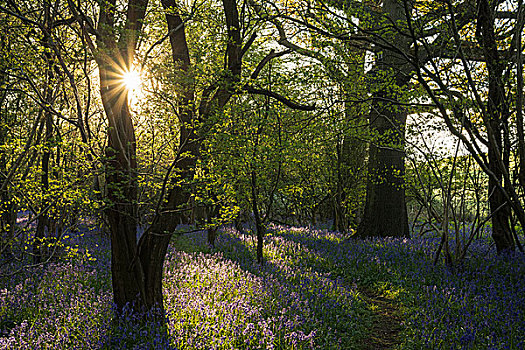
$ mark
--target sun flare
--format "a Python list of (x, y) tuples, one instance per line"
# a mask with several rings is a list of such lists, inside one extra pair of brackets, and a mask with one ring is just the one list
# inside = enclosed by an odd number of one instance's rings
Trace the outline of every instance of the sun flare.
[(139, 72), (138, 72), (134, 70), (130, 70), (130, 71), (124, 73), (122, 77), (123, 83), (127, 90), (129, 91), (133, 91), (139, 89), (141, 84), (141, 78)]

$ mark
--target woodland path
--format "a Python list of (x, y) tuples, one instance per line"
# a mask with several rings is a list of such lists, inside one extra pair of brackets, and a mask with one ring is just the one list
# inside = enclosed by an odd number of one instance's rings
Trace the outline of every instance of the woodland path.
[(359, 291), (363, 299), (368, 305), (373, 314), (373, 323), (370, 337), (361, 349), (368, 350), (378, 350), (393, 349), (400, 344), (400, 333), (402, 329), (402, 325), (401, 311), (395, 302), (383, 296), (378, 292), (366, 287), (360, 287)]

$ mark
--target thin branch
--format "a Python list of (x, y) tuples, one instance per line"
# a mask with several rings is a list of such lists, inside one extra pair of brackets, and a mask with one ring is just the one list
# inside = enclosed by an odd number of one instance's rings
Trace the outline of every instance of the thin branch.
[(284, 104), (290, 108), (297, 110), (308, 111), (312, 111), (316, 109), (316, 105), (305, 105), (297, 103), (279, 94), (272, 91), (266, 90), (267, 89), (256, 88), (248, 84), (243, 85), (243, 90), (247, 91), (248, 93), (266, 96), (270, 97)]

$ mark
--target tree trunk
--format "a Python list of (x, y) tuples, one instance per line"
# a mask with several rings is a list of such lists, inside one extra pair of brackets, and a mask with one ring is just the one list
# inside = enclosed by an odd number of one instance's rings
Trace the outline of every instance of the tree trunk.
[[(189, 51), (185, 34), (184, 25), (177, 8), (174, 0), (162, 0), (162, 4), (166, 14), (171, 49), (175, 72), (174, 85), (176, 85), (179, 91), (178, 101), (177, 101), (180, 126), (179, 153), (183, 155), (181, 159), (176, 163), (175, 171), (180, 184), (174, 184), (168, 196), (168, 207), (179, 210), (183, 210), (182, 206), (187, 204), (191, 195), (191, 183), (193, 180), (195, 172), (195, 166), (200, 156), (201, 141), (197, 134), (197, 120), (194, 108), (195, 93), (193, 81), (190, 71), (190, 60)], [(175, 220), (188, 222), (190, 219), (185, 219), (183, 215), (176, 214), (173, 219)]]
[[(45, 107), (44, 115), (45, 121), (45, 130), (44, 149), (41, 161), (41, 189), (43, 197), (42, 201), (33, 243), (33, 263), (39, 263), (47, 258), (46, 253), (46, 245), (50, 244), (44, 240), (51, 234), (50, 229), (51, 218), (49, 213), (50, 209), (49, 192), (49, 166), (51, 154), (53, 131), (53, 116), (47, 107)], [(51, 49), (51, 33), (46, 31), (44, 34), (43, 43), (46, 50), (44, 54), (46, 59), (46, 82), (44, 94), (46, 105), (51, 106), (54, 101), (52, 84), (54, 83), (54, 56)], [(49, 28), (51, 27), (50, 9), (49, 6), (45, 6), (45, 26)]]
[(148, 230), (140, 239), (138, 248), (139, 260), (144, 273), (145, 295), (144, 303), (147, 310), (155, 309), (158, 316), (163, 317), (165, 313), (163, 302), (162, 284), (163, 274), (163, 266), (171, 237), (176, 228), (178, 221), (173, 213), (158, 216), (158, 221), (154, 222)]
[(408, 37), (401, 32), (406, 24), (405, 10), (401, 2), (394, 0), (384, 0), (382, 10), (387, 17), (380, 30), (386, 41), (395, 46), (390, 49), (385, 49), (377, 58), (375, 69), (375, 80), (381, 79), (379, 91), (374, 93), (369, 119), (372, 136), (377, 140), (370, 144), (368, 166), (367, 192), (363, 219), (358, 228), (357, 233), (360, 237), (375, 236), (386, 236), (409, 237), (408, 219), (406, 207), (404, 182), (405, 168), (404, 160), (405, 154), (404, 147), (406, 118), (407, 114), (406, 110), (399, 104), (402, 92), (406, 89), (411, 73), (405, 58), (398, 52), (408, 52), (410, 45)]
[(206, 205), (207, 232), (207, 237), (208, 243), (210, 247), (215, 248), (215, 242), (216, 240), (218, 227), (213, 222), (213, 218), (218, 217), (220, 208), (220, 204), (217, 204), (218, 200), (216, 196), (212, 194), (212, 198), (215, 203), (210, 204)]
[[(10, 186), (5, 186), (2, 190), (0, 187), (0, 256), (10, 256), (12, 252), (10, 248), (14, 237), (14, 232), (16, 220), (16, 205), (12, 199), (10, 191)], [(0, 94), (0, 165), (1, 183), (5, 180), (8, 173), (8, 166), (6, 154), (6, 147), (8, 143), (8, 130), (12, 123), (10, 116), (10, 111), (7, 106), (3, 108), (7, 98), (7, 89)], [(3, 66), (0, 72), (0, 86), (5, 84), (7, 78)], [(4, 42), (0, 41), (0, 50), (7, 50), (4, 46)]]
[[(148, 0), (129, 0), (124, 29), (117, 38), (117, 31), (115, 27), (115, 12), (116, 0), (109, 0), (101, 4), (97, 39), (98, 51), (96, 55), (99, 70), (101, 99), (108, 121), (108, 143), (106, 149), (106, 175), (107, 197), (110, 202), (106, 209), (111, 239), (111, 268), (114, 299), (118, 313), (128, 305), (138, 311), (149, 311), (150, 306), (146, 292), (146, 280), (142, 262), (137, 255), (137, 172), (135, 132), (128, 104), (128, 92), (121, 79), (124, 72), (131, 70), (136, 47), (137, 37), (141, 30)], [(162, 266), (156, 266), (162, 274)], [(156, 261), (155, 257), (151, 256), (152, 261)]]
[[(338, 143), (336, 146), (336, 186), (334, 200), (334, 215), (333, 230), (341, 232), (346, 232), (347, 228), (346, 218), (343, 203), (345, 196), (344, 190), (345, 186), (343, 171), (347, 171), (347, 169), (343, 169), (343, 150), (344, 146)], [(343, 139), (342, 144), (346, 141)]]
[[(0, 190), (0, 255), (11, 256), (11, 249), (10, 247), (13, 242), (14, 232), (16, 220), (16, 211), (15, 209), (16, 205), (13, 200), (9, 190), (10, 186), (6, 186), (4, 190)], [(0, 118), (0, 172), (3, 174), (8, 174), (6, 154), (3, 147), (7, 142), (7, 131), (8, 119), (7, 112), (0, 114), (0, 117), (6, 116), (5, 118)]]
[(258, 203), (256, 171), (252, 169), (251, 174), (251, 190), (252, 208), (255, 221), (257, 239), (256, 256), (258, 264), (263, 264), (263, 243), (265, 231), (260, 214)]
[[(178, 223), (182, 221), (191, 192), (191, 182), (194, 176), (196, 162), (200, 155), (201, 136), (196, 133), (197, 120), (194, 105), (193, 83), (188, 76), (190, 60), (183, 23), (173, 0), (161, 0), (165, 11), (176, 74), (180, 76), (180, 81), (173, 81), (181, 90), (179, 103), (180, 135), (178, 154), (182, 156), (174, 165), (175, 173), (171, 185), (166, 197), (162, 198), (153, 222), (137, 243), (136, 232), (137, 199), (136, 148), (134, 129), (128, 105), (127, 93), (118, 77), (131, 68), (138, 34), (141, 30), (148, 0), (129, 0), (125, 29), (117, 42), (114, 16), (116, 0), (109, 0), (101, 5), (97, 42), (99, 50), (97, 57), (99, 69), (102, 101), (109, 122), (106, 173), (107, 193), (111, 203), (106, 212), (111, 232), (112, 260), (111, 264), (114, 298), (118, 310), (131, 303), (142, 311), (159, 310), (163, 316), (162, 280), (164, 260), (171, 237)], [(231, 82), (239, 79), (241, 54), (238, 15), (235, 1), (223, 0), (229, 37), (227, 52), (229, 69), (232, 75), (227, 75), (224, 86), (219, 86), (211, 98), (211, 88), (200, 104), (200, 115), (203, 119), (225, 106), (235, 88)]]
[(143, 277), (143, 292), (144, 297), (142, 301), (146, 310), (154, 310), (158, 316), (163, 316), (164, 312), (162, 288), (163, 266), (171, 237), (178, 224), (187, 221), (184, 215), (185, 207), (190, 199), (191, 191), (189, 187), (195, 172), (195, 167), (199, 154), (199, 144), (195, 130), (194, 114), (192, 109), (193, 93), (192, 85), (188, 75), (190, 61), (183, 23), (181, 17), (177, 14), (174, 0), (162, 0), (162, 4), (165, 9), (173, 61), (175, 65), (176, 85), (181, 88), (180, 100), (178, 101), (180, 122), (180, 136), (178, 153), (184, 155), (174, 165), (176, 175), (171, 178), (179, 178), (178, 182), (172, 181), (171, 186), (165, 198), (161, 199), (159, 210), (148, 230), (143, 234), (139, 241), (137, 250), (138, 260), (136, 264), (140, 266)]
[(510, 226), (511, 209), (502, 189), (504, 185), (502, 180), (504, 172), (509, 170), (509, 159), (506, 155), (509, 151), (503, 143), (503, 139), (508, 139), (508, 135), (502, 135), (508, 128), (509, 107), (505, 100), (505, 91), (502, 79), (504, 67), (499, 56), (494, 27), (494, 9), (487, 0), (481, 0), (478, 5), (478, 11), (476, 37), (483, 49), (487, 66), (488, 76), (488, 94), (486, 122), (489, 140), (488, 149), (489, 170), (494, 174), (495, 178), (489, 177), (488, 193), (489, 203), (492, 219), (492, 236), (495, 242), (498, 253), (515, 250), (515, 243)]
[[(45, 124), (46, 130), (44, 144), (45, 149), (44, 150), (41, 161), (41, 169), (42, 173), (41, 178), (41, 187), (43, 198), (41, 205), (41, 212), (39, 217), (37, 223), (33, 245), (33, 262), (38, 263), (47, 258), (45, 246), (49, 243), (43, 241), (51, 235), (51, 218), (49, 214), (49, 206), (50, 202), (48, 197), (49, 193), (49, 166), (51, 153), (50, 149), (53, 135), (53, 119), (50, 111), (45, 111)], [(48, 91), (46, 95), (46, 101), (50, 102), (51, 87), (47, 86)]]
[(372, 105), (372, 111), (370, 117), (370, 128), (380, 136), (378, 143), (371, 143), (369, 151), (367, 192), (363, 219), (358, 227), (357, 234), (362, 237), (379, 236), (409, 237), (408, 219), (405, 200), (404, 176), (405, 172), (404, 157), (404, 126), (406, 122), (406, 112), (401, 110), (395, 111), (395, 107), (376, 101)]
[(135, 255), (137, 239), (136, 220), (137, 207), (136, 148), (134, 130), (128, 105), (128, 93), (114, 77), (120, 75), (109, 61), (106, 65), (99, 66), (101, 86), (101, 97), (109, 121), (108, 136), (108, 144), (106, 148), (106, 172), (107, 194), (110, 203), (106, 210), (111, 236), (111, 250), (112, 254), (111, 265), (114, 299), (115, 304), (120, 311), (127, 303), (142, 305), (144, 301), (144, 277), (140, 264), (135, 263), (131, 269), (131, 263)]

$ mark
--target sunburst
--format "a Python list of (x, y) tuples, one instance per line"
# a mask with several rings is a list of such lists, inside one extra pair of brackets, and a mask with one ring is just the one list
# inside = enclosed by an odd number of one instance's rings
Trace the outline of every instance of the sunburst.
[(124, 72), (122, 76), (122, 82), (126, 89), (131, 92), (139, 89), (141, 85), (141, 78), (140, 73), (134, 70), (130, 70), (125, 72)]

